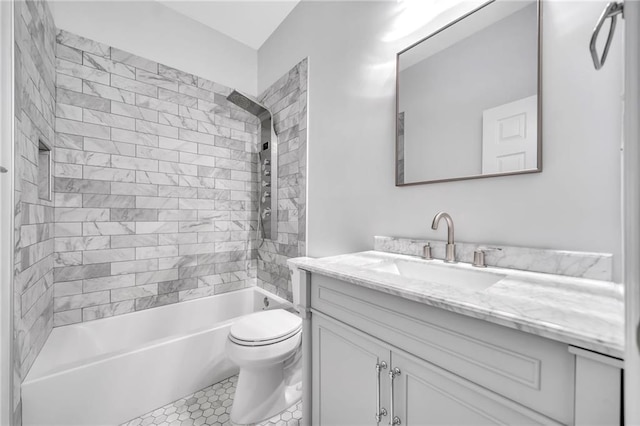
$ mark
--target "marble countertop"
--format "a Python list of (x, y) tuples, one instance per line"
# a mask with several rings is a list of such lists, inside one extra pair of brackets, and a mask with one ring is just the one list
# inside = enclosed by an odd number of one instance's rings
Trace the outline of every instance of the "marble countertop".
[[(623, 286), (612, 282), (493, 267), (479, 269), (465, 263), (445, 264), (439, 260), (427, 261), (411, 256), (374, 251), (355, 253), (315, 259), (307, 258), (288, 259), (292, 263), (302, 269), (446, 310), (469, 316), (619, 358), (624, 356), (624, 305)], [(486, 289), (477, 291), (403, 277), (393, 273), (380, 271), (373, 268), (399, 260), (413, 262), (438, 264), (457, 269), (480, 271), (504, 275), (502, 279)]]

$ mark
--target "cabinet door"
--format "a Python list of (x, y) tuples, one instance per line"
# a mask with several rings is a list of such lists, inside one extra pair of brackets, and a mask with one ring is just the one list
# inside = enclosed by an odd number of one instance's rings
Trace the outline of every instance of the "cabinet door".
[[(385, 361), (387, 368), (380, 371), (381, 405), (388, 408), (389, 371), (390, 351), (365, 335), (319, 314), (314, 313), (312, 317), (312, 424), (328, 426), (339, 425), (376, 425), (378, 375), (375, 366)], [(381, 424), (388, 423), (388, 417), (382, 417)]]
[(570, 347), (569, 352), (575, 354), (576, 362), (575, 425), (622, 425), (623, 400), (622, 393), (622, 369), (624, 365), (622, 360), (610, 357), (575, 347)]
[(560, 424), (548, 418), (498, 395), (434, 365), (404, 353), (393, 351), (391, 356), (393, 369), (398, 368), (401, 372), (394, 380), (394, 415), (399, 417), (401, 424), (406, 426), (429, 425), (493, 425), (516, 424), (520, 425), (539, 424)]

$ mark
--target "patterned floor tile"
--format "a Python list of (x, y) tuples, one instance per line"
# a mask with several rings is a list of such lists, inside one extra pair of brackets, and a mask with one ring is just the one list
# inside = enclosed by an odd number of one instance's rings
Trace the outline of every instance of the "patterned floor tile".
[[(229, 378), (148, 413), (122, 424), (122, 426), (232, 426), (230, 415), (237, 382), (237, 375)], [(302, 417), (301, 406), (300, 402), (281, 413), (259, 424), (258, 426), (299, 426)]]

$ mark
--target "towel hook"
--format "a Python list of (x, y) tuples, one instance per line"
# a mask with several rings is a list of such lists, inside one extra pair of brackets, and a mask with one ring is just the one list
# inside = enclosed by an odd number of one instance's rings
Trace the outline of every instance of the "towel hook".
[[(614, 2), (609, 2), (599, 18), (594, 29), (590, 42), (590, 50), (595, 69), (597, 70), (601, 69), (605, 62), (613, 39), (617, 21), (617, 16), (619, 13), (623, 19), (624, 17), (623, 13), (624, 7), (622, 3)], [(603, 56), (599, 56), (597, 51), (596, 44), (600, 31), (605, 22), (605, 21), (610, 18), (611, 22), (607, 38), (602, 55)]]

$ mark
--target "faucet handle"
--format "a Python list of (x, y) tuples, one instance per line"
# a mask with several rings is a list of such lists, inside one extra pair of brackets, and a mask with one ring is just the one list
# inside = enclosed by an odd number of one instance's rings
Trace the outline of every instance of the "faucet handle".
[(474, 257), (472, 266), (477, 267), (485, 268), (487, 266), (485, 262), (485, 253), (492, 251), (501, 251), (502, 249), (498, 247), (493, 247), (479, 246), (474, 252)]
[(427, 243), (423, 248), (423, 258), (426, 260), (431, 260), (433, 259), (432, 254), (432, 248), (430, 245), (430, 243)]

